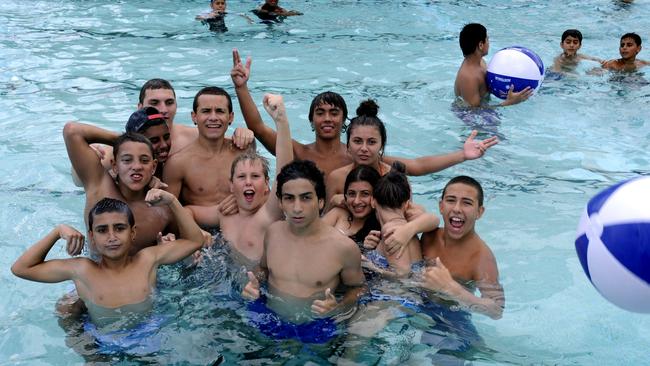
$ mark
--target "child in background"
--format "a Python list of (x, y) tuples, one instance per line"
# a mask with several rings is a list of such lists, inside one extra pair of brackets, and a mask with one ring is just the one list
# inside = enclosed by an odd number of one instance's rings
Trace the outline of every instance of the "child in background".
[(619, 51), (621, 58), (603, 62), (602, 67), (605, 69), (617, 71), (632, 72), (642, 67), (650, 65), (650, 62), (642, 60), (637, 60), (636, 57), (642, 48), (641, 46), (642, 42), (641, 37), (635, 33), (626, 33), (621, 37)]
[(576, 29), (569, 29), (563, 32), (560, 45), (563, 51), (563, 52), (554, 59), (553, 71), (558, 72), (573, 72), (581, 60), (590, 60), (602, 63), (603, 60), (590, 56), (578, 53), (578, 52), (582, 45), (582, 35), (580, 31)]
[(260, 6), (259, 8), (252, 11), (254, 13), (261, 19), (265, 21), (281, 22), (285, 17), (290, 16), (302, 15), (302, 13), (294, 10), (287, 10), (283, 8), (278, 5), (278, 0), (265, 0), (265, 3)]
[[(210, 32), (211, 31), (219, 32), (223, 33), (229, 31), (225, 24), (226, 6), (226, 0), (211, 0), (210, 7), (211, 5), (211, 12), (197, 15), (195, 19), (200, 21), (204, 24), (208, 24)], [(250, 23), (254, 22), (249, 17), (243, 14), (238, 14), (246, 19)]]

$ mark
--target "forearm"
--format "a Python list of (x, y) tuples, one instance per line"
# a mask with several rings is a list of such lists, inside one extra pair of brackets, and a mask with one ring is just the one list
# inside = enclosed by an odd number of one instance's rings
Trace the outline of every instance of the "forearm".
[(407, 222), (404, 226), (411, 236), (414, 236), (420, 233), (427, 232), (431, 231), (439, 227), (440, 220), (435, 214), (425, 212), (413, 218), (412, 221)]
[(442, 155), (433, 155), (425, 156), (414, 159), (399, 158), (391, 157), (385, 159), (387, 163), (391, 163), (394, 160), (400, 161), (406, 165), (406, 173), (411, 176), (418, 176), (437, 172), (445, 169), (465, 161), (463, 150), (459, 150), (457, 151)]
[(13, 274), (19, 277), (30, 280), (37, 280), (33, 275), (33, 268), (44, 262), (47, 255), (53, 246), (60, 238), (59, 226), (54, 227), (47, 235), (35, 243), (20, 256), (12, 266), (11, 270)]
[(342, 309), (346, 309), (350, 307), (355, 305), (362, 296), (368, 292), (368, 285), (364, 282), (363, 284), (356, 286), (349, 287), (342, 298), (338, 303), (337, 308)]
[(184, 209), (178, 200), (175, 198), (170, 202), (169, 207), (173, 214), (178, 227), (179, 234), (179, 238), (187, 239), (193, 242), (202, 243), (203, 241), (203, 236), (201, 230), (190, 213)]
[(99, 143), (113, 146), (112, 145), (119, 135), (118, 133), (106, 130), (102, 128), (86, 124), (75, 122), (68, 122), (64, 127), (64, 140), (69, 141), (67, 140), (84, 139), (89, 145), (93, 143)]
[(265, 129), (268, 128), (264, 123), (262, 118), (252, 97), (246, 83), (245, 85), (235, 87), (235, 89), (243, 117), (248, 128), (253, 131), (257, 139), (261, 141), (265, 148), (275, 156), (276, 144), (275, 138), (271, 139), (266, 139)]
[(500, 291), (495, 291), (495, 293), (488, 297), (478, 297), (466, 289), (455, 281), (450, 284), (450, 286), (442, 291), (444, 293), (452, 299), (459, 303), (462, 307), (467, 309), (472, 312), (476, 312), (486, 315), (495, 320), (501, 318), (505, 304), (502, 288)]
[(279, 172), (282, 168), (293, 160), (293, 149), (289, 125), (286, 112), (282, 112), (275, 120), (277, 132), (276, 143), (276, 154), (277, 162), (276, 171)]
[(184, 207), (190, 211), (195, 221), (199, 226), (204, 227), (219, 227), (220, 222), (220, 218), (218, 206), (204, 206), (188, 205)]

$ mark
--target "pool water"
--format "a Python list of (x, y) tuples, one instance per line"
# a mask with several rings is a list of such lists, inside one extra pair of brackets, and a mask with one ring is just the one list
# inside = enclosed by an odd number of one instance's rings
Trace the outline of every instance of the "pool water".
[[(85, 359), (65, 343), (84, 342), (79, 335), (67, 339), (53, 312), (54, 303), (67, 290), (68, 284), (42, 284), (19, 280), (8, 269), (22, 251), (62, 221), (82, 229), (84, 194), (72, 184), (61, 130), (67, 120), (87, 121), (119, 131), (135, 107), (140, 85), (151, 77), (170, 79), (178, 96), (177, 122), (189, 123), (192, 97), (202, 86), (217, 85), (233, 91), (229, 75), (233, 47), (254, 58), (250, 89), (259, 106), (264, 92), (280, 93), (285, 96), (293, 137), (305, 143), (314, 139), (306, 117), (312, 97), (325, 90), (337, 91), (345, 97), (351, 115), (363, 98), (376, 98), (389, 132), (387, 154), (412, 157), (458, 150), (473, 126), (481, 129), (481, 139), (496, 132), (503, 140), (482, 159), (465, 163), (436, 174), (411, 179), (415, 201), (436, 212), (441, 189), (449, 178), (463, 173), (479, 179), (486, 193), (486, 211), (476, 229), (496, 254), (507, 305), (501, 321), (475, 314), (472, 320), (485, 344), (451, 356), (455, 361), (479, 364), (647, 364), (650, 322), (647, 316), (625, 312), (606, 302), (589, 283), (576, 257), (573, 243), (579, 216), (589, 197), (605, 187), (623, 179), (650, 173), (650, 124), (647, 113), (650, 102), (650, 68), (629, 76), (589, 73), (598, 64), (585, 61), (574, 75), (547, 78), (536, 96), (521, 105), (498, 109), (498, 123), (482, 124), (480, 118), (463, 123), (453, 112), (453, 81), (462, 58), (457, 33), (466, 22), (480, 22), (488, 28), (491, 46), (487, 60), (500, 48), (518, 44), (536, 51), (548, 67), (559, 52), (560, 34), (567, 28), (579, 28), (584, 36), (582, 53), (606, 59), (617, 58), (619, 36), (632, 30), (649, 40), (650, 4), (646, 1), (484, 1), (282, 1), (280, 5), (306, 14), (275, 25), (251, 24), (234, 14), (255, 8), (259, 1), (229, 1), (228, 33), (212, 33), (193, 16), (208, 10), (208, 1), (6, 1), (0, 2), (0, 146), (2, 173), (0, 177), (0, 315), (0, 364), (58, 365), (82, 364)], [(160, 271), (156, 311), (169, 317), (161, 330), (162, 348), (158, 355), (142, 357), (118, 356), (101, 360), (109, 362), (207, 365), (222, 355), (226, 363), (267, 364), (327, 364), (345, 356), (343, 341), (325, 347), (268, 339), (246, 324), (236, 284), (243, 274), (231, 268), (225, 253), (216, 249), (195, 272), (172, 266)], [(437, 349), (412, 341), (425, 322), (416, 316), (393, 322), (377, 336), (353, 344), (365, 364), (428, 363)], [(63, 245), (57, 244), (49, 257), (65, 257)], [(237, 106), (235, 126), (244, 125)], [(647, 49), (638, 58), (650, 59)]]

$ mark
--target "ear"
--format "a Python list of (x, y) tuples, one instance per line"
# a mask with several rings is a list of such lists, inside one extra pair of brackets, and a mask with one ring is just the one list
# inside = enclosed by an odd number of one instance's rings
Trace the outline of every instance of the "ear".
[(477, 220), (481, 218), (485, 210), (485, 207), (484, 206), (480, 206), (479, 208), (479, 212), (477, 218)]
[(319, 211), (322, 211), (324, 207), (325, 200), (322, 198), (320, 198), (318, 199)]
[(133, 225), (132, 229), (131, 230), (131, 241), (134, 242), (136, 237), (136, 227), (137, 229), (136, 225)]
[(376, 209), (376, 202), (374, 197), (371, 197), (370, 204), (372, 209)]
[(191, 118), (195, 126), (196, 124), (197, 126), (196, 118), (196, 114), (193, 110), (191, 113)]
[(229, 188), (231, 195), (233, 192), (233, 188), (234, 190), (233, 185), (234, 187), (232, 180), (232, 178), (229, 182)]
[(153, 165), (152, 173), (152, 177), (155, 174), (158, 162), (158, 160), (157, 159), (153, 159), (153, 162), (152, 167)]
[(143, 108), (143, 104), (142, 103), (138, 103), (137, 106), (137, 108), (138, 110)]
[(233, 123), (232, 122), (234, 121), (234, 112), (230, 112), (229, 117), (228, 123), (229, 125)]

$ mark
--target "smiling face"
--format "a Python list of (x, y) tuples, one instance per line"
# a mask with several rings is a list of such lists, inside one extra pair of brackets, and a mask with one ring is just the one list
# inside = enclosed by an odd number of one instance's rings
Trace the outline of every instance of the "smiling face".
[(353, 217), (358, 219), (365, 218), (372, 213), (372, 209), (371, 205), (373, 190), (371, 184), (365, 181), (358, 181), (350, 183), (346, 192), (344, 192), (346, 206)]
[(157, 162), (153, 157), (150, 148), (145, 143), (132, 141), (127, 141), (120, 145), (113, 166), (113, 171), (117, 176), (120, 183), (132, 191), (137, 192), (146, 188), (151, 180), (156, 168)]
[(126, 214), (121, 212), (105, 212), (94, 216), (92, 229), (87, 233), (91, 244), (98, 254), (105, 258), (114, 259), (118, 259), (127, 256), (135, 238), (135, 228), (130, 225)]
[(230, 112), (227, 98), (222, 95), (203, 94), (198, 97), (196, 112), (193, 111), (191, 114), (193, 122), (197, 125), (199, 134), (201, 136), (208, 139), (218, 139), (223, 137), (228, 127), (232, 122), (234, 118), (234, 113)]
[(482, 215), (484, 211), (484, 207), (479, 205), (478, 190), (473, 186), (463, 183), (454, 183), (448, 185), (445, 190), (444, 195), (439, 203), (439, 208), (444, 221), (444, 225), (445, 233), (453, 239), (459, 240), (468, 235), (473, 233), (475, 228), (475, 223)]
[(161, 124), (154, 126), (149, 127), (141, 133), (149, 139), (153, 146), (154, 152), (154, 158), (161, 164), (165, 163), (168, 157), (169, 152), (171, 148), (171, 142), (169, 129), (166, 124)]
[(309, 227), (320, 215), (320, 211), (323, 207), (324, 199), (318, 199), (314, 183), (307, 179), (303, 178), (297, 178), (285, 182), (281, 189), (282, 193), (280, 197), (280, 207), (284, 213), (288, 224), (297, 229), (303, 229)]
[(348, 145), (348, 151), (356, 165), (361, 165), (374, 166), (378, 164), (380, 160), (380, 153), (383, 149), (383, 145), (381, 135), (378, 129), (374, 126), (368, 126), (362, 125), (354, 128), (350, 134), (350, 137)]
[(265, 176), (263, 166), (260, 160), (244, 160), (237, 163), (234, 170), (230, 188), (236, 199), (239, 207), (250, 211), (255, 210), (262, 206), (266, 201), (270, 192), (268, 184), (270, 180)]
[(171, 127), (173, 123), (177, 109), (176, 99), (173, 90), (169, 89), (146, 89), (144, 95), (143, 102), (138, 104), (138, 109), (145, 107), (155, 107), (163, 116), (168, 125)]
[(625, 60), (630, 60), (635, 59), (638, 54), (641, 50), (641, 46), (637, 45), (634, 39), (627, 37), (628, 38), (623, 38), (620, 42), (619, 52), (622, 59)]
[(581, 46), (581, 44), (580, 40), (576, 37), (571, 36), (567, 36), (561, 43), (561, 47), (565, 56), (570, 57), (572, 57), (576, 55)]
[(315, 108), (312, 117), (312, 126), (317, 136), (318, 137), (324, 139), (340, 139), (340, 136), (344, 118), (343, 112), (340, 108), (330, 104), (322, 103)]

